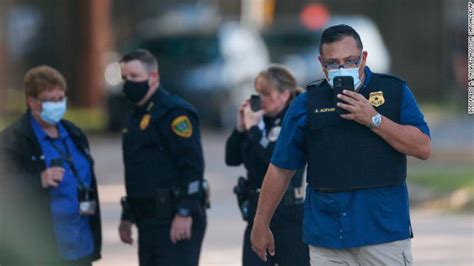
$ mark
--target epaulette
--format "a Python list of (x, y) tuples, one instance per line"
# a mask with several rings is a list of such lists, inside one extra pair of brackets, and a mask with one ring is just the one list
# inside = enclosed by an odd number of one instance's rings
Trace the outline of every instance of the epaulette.
[(322, 79), (316, 80), (311, 82), (306, 85), (306, 90), (307, 90), (311, 87), (316, 87), (321, 85), (325, 80), (323, 77)]
[(391, 75), (387, 74), (384, 74), (376, 73), (379, 77), (384, 78), (394, 79), (394, 80), (404, 83), (406, 83), (406, 81), (396, 76)]
[(326, 81), (325, 80), (323, 77), (322, 79), (316, 80), (309, 83), (308, 83), (306, 87), (313, 86), (318, 86), (322, 84), (322, 82)]
[(184, 100), (180, 97), (176, 95), (168, 93), (169, 92), (165, 91), (166, 95), (166, 98), (160, 98), (156, 106), (153, 107), (153, 112), (155, 113), (155, 117), (159, 118), (163, 117), (169, 113), (170, 112), (175, 111), (181, 109), (185, 110), (190, 113), (197, 117), (197, 111), (194, 106), (193, 106)]

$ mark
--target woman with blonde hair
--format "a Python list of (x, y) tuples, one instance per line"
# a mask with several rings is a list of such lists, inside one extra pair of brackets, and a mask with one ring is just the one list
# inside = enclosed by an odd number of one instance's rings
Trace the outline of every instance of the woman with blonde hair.
[(248, 223), (244, 234), (243, 261), (243, 266), (268, 265), (309, 265), (308, 247), (302, 240), (303, 204), (304, 200), (302, 184), (303, 168), (297, 172), (289, 185), (281, 203), (278, 207), (271, 223), (271, 228), (275, 238), (276, 254), (266, 262), (262, 261), (251, 249), (250, 236), (261, 186), (275, 146), (280, 131), (283, 118), (291, 102), (301, 91), (297, 86), (294, 78), (286, 68), (280, 65), (271, 65), (265, 70), (259, 73), (255, 80), (255, 89), (258, 94), (243, 102), (238, 111), (236, 128), (229, 137), (226, 144), (226, 165), (233, 166), (244, 165), (247, 171), (247, 177), (239, 180), (240, 185), (238, 191), (241, 210), (244, 218)]

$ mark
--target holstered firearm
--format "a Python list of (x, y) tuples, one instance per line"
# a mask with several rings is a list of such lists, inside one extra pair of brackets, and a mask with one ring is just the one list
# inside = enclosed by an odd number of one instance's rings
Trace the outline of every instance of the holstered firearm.
[(247, 221), (249, 217), (249, 185), (247, 179), (241, 176), (240, 176), (237, 181), (237, 185), (234, 187), (233, 191), (237, 198), (238, 204), (242, 217), (244, 221)]
[(201, 190), (203, 194), (203, 206), (207, 209), (209, 209), (211, 207), (210, 202), (210, 189), (209, 182), (205, 179), (202, 181)]

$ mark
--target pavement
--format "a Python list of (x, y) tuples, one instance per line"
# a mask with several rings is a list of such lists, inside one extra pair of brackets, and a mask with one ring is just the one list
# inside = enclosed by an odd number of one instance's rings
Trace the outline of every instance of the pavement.
[[(232, 190), (238, 176), (246, 173), (242, 167), (227, 167), (224, 162), (224, 150), (227, 134), (213, 131), (206, 131), (202, 133), (206, 165), (205, 177), (209, 180), (211, 187), (211, 208), (208, 212), (208, 226), (202, 249), (200, 264), (204, 266), (229, 265), (241, 265), (241, 246), (245, 224), (241, 219)], [(98, 266), (133, 266), (138, 265), (136, 240), (132, 246), (123, 244), (119, 240), (117, 230), (121, 210), (119, 202), (120, 197), (124, 194), (121, 143), (119, 135), (90, 135), (92, 153), (96, 162), (96, 171), (98, 179), (102, 211), (103, 243), (103, 258), (93, 265)], [(474, 217), (472, 213), (466, 214), (445, 213), (431, 210), (415, 209), (411, 211), (413, 228), (415, 236), (412, 241), (412, 246), (415, 265), (474, 265)], [(135, 241), (138, 234), (134, 231)]]

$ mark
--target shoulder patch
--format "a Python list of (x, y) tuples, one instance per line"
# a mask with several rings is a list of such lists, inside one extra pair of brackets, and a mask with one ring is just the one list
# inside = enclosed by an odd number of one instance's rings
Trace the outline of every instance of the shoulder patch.
[(184, 138), (188, 138), (192, 136), (193, 131), (192, 129), (192, 125), (187, 115), (181, 115), (174, 119), (171, 124), (171, 128), (174, 133), (179, 136)]

